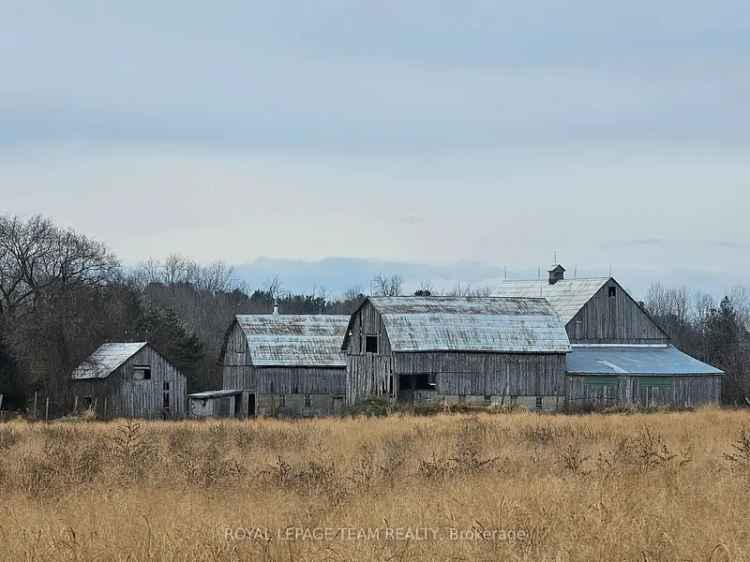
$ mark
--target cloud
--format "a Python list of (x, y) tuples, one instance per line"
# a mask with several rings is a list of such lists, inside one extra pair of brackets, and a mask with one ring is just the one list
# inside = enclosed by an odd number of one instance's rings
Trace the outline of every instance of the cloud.
[(750, 249), (750, 243), (727, 240), (671, 240), (659, 238), (650, 238), (646, 239), (622, 240), (607, 241), (601, 244), (601, 249), (632, 248), (675, 248), (679, 247), (688, 248), (702, 247), (707, 249), (716, 248), (733, 249), (737, 250), (742, 249)]

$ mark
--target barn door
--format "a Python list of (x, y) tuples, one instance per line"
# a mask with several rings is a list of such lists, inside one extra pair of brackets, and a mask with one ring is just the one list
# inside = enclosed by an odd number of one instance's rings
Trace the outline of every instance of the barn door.
[(171, 416), (171, 406), (170, 383), (167, 381), (163, 381), (162, 406), (162, 417), (166, 419)]

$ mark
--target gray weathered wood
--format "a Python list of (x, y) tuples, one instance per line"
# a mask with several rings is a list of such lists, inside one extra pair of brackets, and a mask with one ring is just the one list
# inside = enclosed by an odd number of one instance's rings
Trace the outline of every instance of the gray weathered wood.
[[(185, 417), (187, 413), (187, 384), (185, 376), (148, 344), (108, 376), (102, 379), (88, 379), (74, 380), (77, 395), (91, 398), (95, 412), (99, 413), (97, 407), (100, 398), (103, 403), (102, 415), (109, 417), (159, 418), (163, 416), (171, 418)], [(136, 380), (135, 375), (135, 366), (148, 366), (151, 370), (151, 378), (147, 380)], [(165, 392), (169, 393), (170, 401), (168, 412), (164, 409), (163, 398)], [(169, 390), (165, 391), (165, 382), (169, 385)]]

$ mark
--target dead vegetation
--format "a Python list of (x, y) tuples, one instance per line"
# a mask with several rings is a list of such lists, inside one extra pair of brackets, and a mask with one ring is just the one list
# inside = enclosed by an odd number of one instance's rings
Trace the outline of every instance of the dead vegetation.
[[(0, 560), (11, 560), (435, 560), (750, 560), (748, 481), (750, 473), (750, 439), (744, 411), (706, 410), (692, 413), (567, 416), (540, 416), (526, 413), (279, 421), (138, 422), (31, 424), (16, 421), (0, 426)], [(437, 540), (352, 538), (286, 540), (277, 533), (289, 529), (437, 529)], [(227, 534), (227, 530), (265, 530), (251, 535)], [(452, 540), (450, 528), (466, 534)]]

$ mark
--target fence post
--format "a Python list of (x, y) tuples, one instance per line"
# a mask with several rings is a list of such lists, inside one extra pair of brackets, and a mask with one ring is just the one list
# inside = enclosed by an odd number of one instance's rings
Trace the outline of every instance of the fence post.
[(36, 390), (34, 394), (33, 411), (33, 415), (34, 419), (38, 419), (37, 403), (38, 405), (38, 393)]
[(0, 421), (4, 420), (3, 419), (2, 405), (3, 403), (4, 394), (0, 393)]
[(49, 396), (46, 397), (45, 410), (45, 423), (48, 423), (49, 421)]
[(78, 411), (78, 397), (76, 394), (74, 397), (74, 401), (73, 414), (76, 415), (77, 415)]
[(107, 417), (107, 409), (108, 403), (107, 396), (104, 397), (103, 414), (103, 418), (106, 419)]

